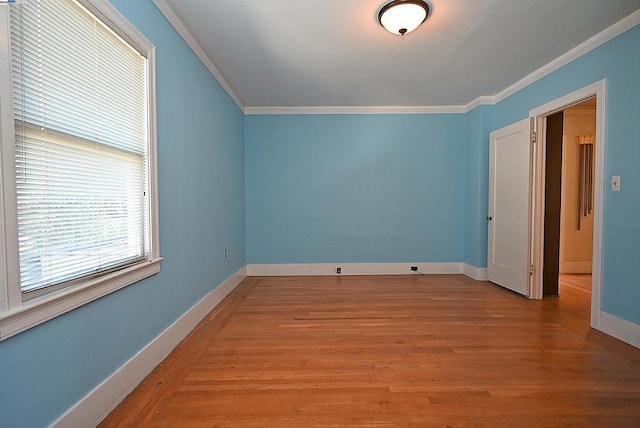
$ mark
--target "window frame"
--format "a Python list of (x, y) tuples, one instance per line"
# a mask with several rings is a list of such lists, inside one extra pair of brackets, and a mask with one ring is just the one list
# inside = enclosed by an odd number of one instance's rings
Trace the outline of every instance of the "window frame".
[(0, 342), (15, 335), (159, 272), (161, 263), (159, 237), (159, 215), (157, 165), (157, 131), (155, 53), (155, 46), (106, 0), (74, 0), (92, 13), (108, 27), (126, 41), (147, 59), (148, 149), (149, 233), (150, 250), (148, 259), (82, 282), (26, 301), (20, 287), (20, 275), (14, 149), (14, 125), (11, 74), (9, 12), (10, 4), (0, 5), (0, 172), (2, 179), (0, 190)]

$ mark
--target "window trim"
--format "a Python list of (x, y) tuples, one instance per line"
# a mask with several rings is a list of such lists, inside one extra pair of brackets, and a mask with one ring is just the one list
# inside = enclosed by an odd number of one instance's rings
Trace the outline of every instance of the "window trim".
[(42, 296), (24, 301), (18, 278), (20, 274), (19, 260), (15, 173), (13, 146), (13, 107), (11, 83), (9, 22), (9, 5), (0, 6), (0, 57), (4, 59), (0, 63), (0, 166), (2, 177), (0, 194), (0, 342), (15, 335), (159, 272), (161, 263), (159, 237), (159, 214), (157, 164), (157, 132), (155, 46), (139, 31), (107, 0), (75, 0), (108, 26), (113, 31), (130, 44), (147, 59), (148, 99), (148, 148), (149, 234), (150, 250), (149, 259), (121, 269)]

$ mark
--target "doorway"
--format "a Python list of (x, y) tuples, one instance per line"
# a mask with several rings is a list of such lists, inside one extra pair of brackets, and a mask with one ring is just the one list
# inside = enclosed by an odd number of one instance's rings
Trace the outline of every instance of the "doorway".
[(594, 181), (596, 134), (596, 98), (592, 97), (577, 104), (568, 107), (546, 118), (545, 199), (543, 294), (545, 298), (556, 297), (570, 299), (576, 311), (586, 316), (580, 318), (589, 319), (591, 295), (591, 280), (593, 260), (593, 233)]
[[(591, 271), (591, 298), (590, 325), (598, 329), (600, 321), (600, 285), (603, 211), (605, 134), (604, 130), (605, 122), (604, 117), (606, 81), (603, 80), (531, 111), (529, 116), (535, 119), (535, 132), (540, 138), (534, 149), (533, 160), (533, 213), (531, 249), (533, 270), (531, 298), (540, 299), (544, 296), (558, 295), (557, 278), (564, 273), (575, 275), (588, 275)], [(558, 112), (561, 119), (560, 155), (563, 159), (559, 173), (550, 178), (551, 197), (558, 201), (558, 207), (550, 210), (555, 228), (550, 227), (547, 218), (547, 148), (547, 131), (550, 125), (557, 128)], [(571, 123), (572, 117), (581, 114), (588, 116), (588, 125)], [(594, 144), (589, 148), (579, 148), (588, 138), (577, 141), (576, 137), (592, 137)], [(555, 189), (557, 194), (553, 195), (553, 179), (560, 183)], [(555, 265), (556, 273), (547, 269), (549, 265)], [(565, 119), (571, 119), (568, 127), (566, 123)], [(555, 239), (555, 245), (549, 245)]]

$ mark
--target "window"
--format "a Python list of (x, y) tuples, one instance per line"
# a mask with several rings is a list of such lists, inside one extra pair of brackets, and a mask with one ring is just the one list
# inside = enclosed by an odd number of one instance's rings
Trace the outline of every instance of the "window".
[(21, 4), (0, 5), (0, 78), (1, 162), (3, 182), (13, 184), (2, 188), (2, 247), (0, 287), (0, 340), (10, 336), (159, 271), (156, 168), (155, 160), (154, 47), (105, 0), (29, 0)]

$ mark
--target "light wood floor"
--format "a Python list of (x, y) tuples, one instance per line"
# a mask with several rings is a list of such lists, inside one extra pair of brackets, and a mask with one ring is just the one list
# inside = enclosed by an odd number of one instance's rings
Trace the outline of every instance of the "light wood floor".
[(582, 291), (586, 293), (590, 296), (592, 287), (592, 274), (559, 274), (559, 282), (560, 292), (570, 292), (570, 289), (577, 289)]
[(226, 300), (221, 303), (137, 389), (103, 422), (102, 426), (299, 427), (327, 426), (408, 427), (498, 426), (503, 427), (571, 426), (640, 427), (640, 350), (588, 328), (588, 306), (580, 312), (577, 293), (589, 294), (574, 287), (560, 288), (560, 298), (531, 301), (486, 282), (476, 282), (462, 276), (415, 276), (387, 277), (331, 277), (247, 278)]

